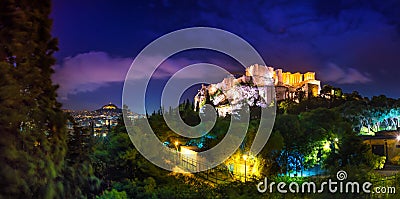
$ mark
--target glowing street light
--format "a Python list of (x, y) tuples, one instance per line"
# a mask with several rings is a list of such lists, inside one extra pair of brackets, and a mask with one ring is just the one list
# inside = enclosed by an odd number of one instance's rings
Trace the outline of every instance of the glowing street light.
[(243, 156), (243, 158), (245, 162), (245, 183), (246, 181), (246, 176), (247, 178), (246, 172), (247, 168), (246, 167), (246, 161), (248, 157), (245, 153)]
[(400, 136), (399, 134), (396, 138), (397, 141), (400, 141)]
[(177, 152), (178, 150), (178, 146), (179, 142), (177, 141), (176, 140), (174, 144), (175, 145)]

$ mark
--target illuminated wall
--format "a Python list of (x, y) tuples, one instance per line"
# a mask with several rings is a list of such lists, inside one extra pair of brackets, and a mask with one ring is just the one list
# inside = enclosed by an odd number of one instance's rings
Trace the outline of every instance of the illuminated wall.
[(304, 81), (313, 80), (315, 80), (315, 73), (313, 72), (308, 72), (304, 74)]
[(195, 159), (197, 158), (197, 152), (190, 149), (190, 147), (186, 146), (182, 146), (180, 147), (181, 153), (182, 155), (188, 158)]
[(315, 80), (315, 73), (313, 72), (308, 72), (304, 74), (297, 72), (293, 74), (290, 72), (282, 72), (282, 69), (277, 69), (274, 76), (276, 84), (282, 84), (287, 85), (294, 86), (298, 84), (301, 84), (307, 81), (311, 80)]
[[(400, 164), (400, 144), (398, 140), (394, 138), (389, 139), (384, 139), (374, 138), (374, 136), (372, 136), (372, 137), (364, 141), (364, 145), (365, 144), (369, 145), (374, 153), (379, 152), (375, 155), (383, 156), (387, 156), (389, 158), (385, 161), (394, 164)], [(382, 150), (377, 150), (377, 148), (379, 148)]]
[(181, 162), (181, 166), (187, 170), (194, 172), (198, 171), (200, 165), (199, 164), (199, 159), (197, 155), (197, 152), (192, 149), (196, 148), (198, 147), (190, 146), (182, 146), (181, 145), (180, 150), (181, 158), (180, 156)]
[(286, 73), (282, 73), (282, 82), (283, 84), (290, 85), (290, 79), (291, 73), (289, 72), (284, 72)]

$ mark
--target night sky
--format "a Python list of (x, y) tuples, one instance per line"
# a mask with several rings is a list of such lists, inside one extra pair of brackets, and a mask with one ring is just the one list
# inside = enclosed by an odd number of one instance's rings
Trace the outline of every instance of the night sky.
[[(292, 72), (316, 71), (317, 79), (322, 80), (322, 84), (328, 84), (343, 88), (346, 93), (355, 90), (368, 97), (383, 94), (395, 98), (400, 98), (399, 82), (400, 77), (400, 1), (308, 1), (304, 3), (285, 1), (256, 2), (234, 1), (186, 1), (182, 2), (168, 1), (115, 1), (101, 0), (91, 1), (73, 0), (65, 1), (53, 1), (53, 10), (51, 16), (54, 20), (53, 35), (59, 39), (59, 50), (55, 55), (57, 59), (53, 80), (60, 85), (58, 93), (64, 108), (78, 110), (83, 109), (94, 110), (111, 101), (120, 107), (123, 81), (132, 61), (145, 46), (162, 35), (179, 29), (200, 26), (220, 28), (238, 35), (255, 47), (268, 65)], [(227, 56), (217, 53), (198, 50), (193, 52), (181, 53), (168, 59), (159, 75), (155, 76), (152, 85), (152, 92), (148, 93), (152, 101), (148, 108), (157, 106), (161, 86), (169, 76), (186, 65), (198, 62), (208, 62), (221, 65), (231, 71), (237, 71), (237, 63)]]

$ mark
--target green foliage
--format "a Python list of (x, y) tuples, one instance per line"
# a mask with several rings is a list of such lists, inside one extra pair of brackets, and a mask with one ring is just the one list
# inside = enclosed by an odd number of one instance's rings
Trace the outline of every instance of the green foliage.
[(369, 160), (369, 165), (373, 166), (372, 167), (372, 169), (383, 169), (384, 166), (386, 161), (386, 157), (385, 156), (381, 156), (373, 154), (370, 150), (366, 155), (368, 160)]
[(374, 165), (368, 157), (368, 155), (370, 148), (362, 142), (361, 138), (357, 136), (358, 135), (354, 134), (348, 134), (343, 137), (338, 150), (339, 151), (331, 153), (326, 162), (327, 167), (332, 170), (337, 170), (344, 167), (357, 167), (365, 169), (372, 170)]
[(21, 1), (5, 0), (0, 2), (0, 58), (0, 105), (1, 109), (0, 124), (0, 130), (2, 137), (0, 144), (0, 181), (0, 197), (13, 198), (49, 198), (62, 197), (64, 188), (61, 180), (64, 167), (64, 159), (66, 152), (66, 141), (65, 116), (60, 109), (60, 105), (56, 100), (56, 87), (51, 82), (52, 66), (56, 63), (52, 55), (57, 49), (57, 40), (51, 37), (51, 21), (49, 17), (51, 5), (49, 1)]
[(113, 129), (104, 140), (99, 140), (100, 143), (96, 146), (94, 153), (92, 157), (95, 170), (95, 174), (106, 183), (110, 183), (110, 181), (127, 178), (136, 176), (134, 170), (138, 169), (137, 168), (135, 163), (137, 156), (137, 152), (130, 140), (128, 135), (122, 125), (118, 125), (117, 127)]
[[(120, 192), (125, 192), (129, 198), (198, 198), (202, 197), (209, 198), (213, 198), (214, 189), (207, 184), (199, 182), (198, 179), (191, 176), (178, 175), (162, 169), (155, 166), (139, 154), (131, 142), (122, 121), (108, 134), (107, 139), (101, 141), (96, 146), (92, 157), (95, 173), (103, 182), (101, 190), (116, 190)], [(150, 119), (155, 124), (157, 120)], [(153, 125), (162, 126), (159, 123)], [(158, 117), (155, 113), (153, 116)]]
[(120, 192), (114, 189), (110, 190), (112, 191), (107, 191), (107, 190), (101, 195), (100, 196), (96, 196), (96, 199), (128, 199), (127, 195), (125, 191)]
[[(65, 160), (65, 166), (63, 184), (64, 182), (64, 196), (70, 198), (81, 198), (94, 197), (97, 193), (100, 187), (100, 181), (94, 174), (92, 165), (93, 163), (90, 158), (93, 153), (93, 145), (95, 145), (95, 142), (88, 129), (85, 129), (81, 127), (77, 127), (74, 123), (74, 128), (72, 132), (69, 133), (68, 140), (68, 149)], [(69, 117), (69, 121), (73, 121), (73, 117)]]
[(299, 141), (299, 140), (302, 136), (304, 132), (304, 131), (301, 127), (299, 118), (295, 115), (283, 114), (285, 115), (278, 115), (275, 121), (274, 130), (280, 133), (284, 139), (286, 143), (286, 146), (292, 145), (295, 143)]
[(223, 184), (217, 187), (217, 192), (219, 193), (218, 195), (222, 198), (261, 198), (263, 195), (258, 192), (256, 186), (255, 188), (254, 183), (233, 182), (228, 184)]

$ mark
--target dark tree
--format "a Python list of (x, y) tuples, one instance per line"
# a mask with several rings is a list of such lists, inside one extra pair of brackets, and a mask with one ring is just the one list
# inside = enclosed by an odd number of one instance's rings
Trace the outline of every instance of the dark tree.
[(91, 157), (94, 152), (93, 149), (98, 137), (92, 137), (91, 131), (87, 128), (79, 127), (71, 116), (67, 118), (74, 124), (73, 130), (68, 135), (67, 143), (68, 145), (68, 150), (65, 159), (65, 166), (63, 182), (64, 186), (64, 196), (67, 198), (76, 198), (81, 197), (85, 198), (87, 197), (91, 198), (95, 196), (100, 187), (100, 180), (94, 175), (93, 170), (93, 161), (91, 161)]
[(52, 37), (50, 33), (52, 22), (49, 18), (51, 6), (49, 0), (37, 1), (26, 1), (3, 0), (0, 4), (0, 108), (0, 130), (2, 138), (0, 140), (0, 198), (50, 198), (61, 197), (63, 193), (62, 174), (64, 159), (66, 152), (66, 140), (65, 117), (60, 109), (60, 105), (56, 100), (56, 86), (51, 83), (52, 66), (56, 63), (52, 55), (57, 49), (57, 40)]

